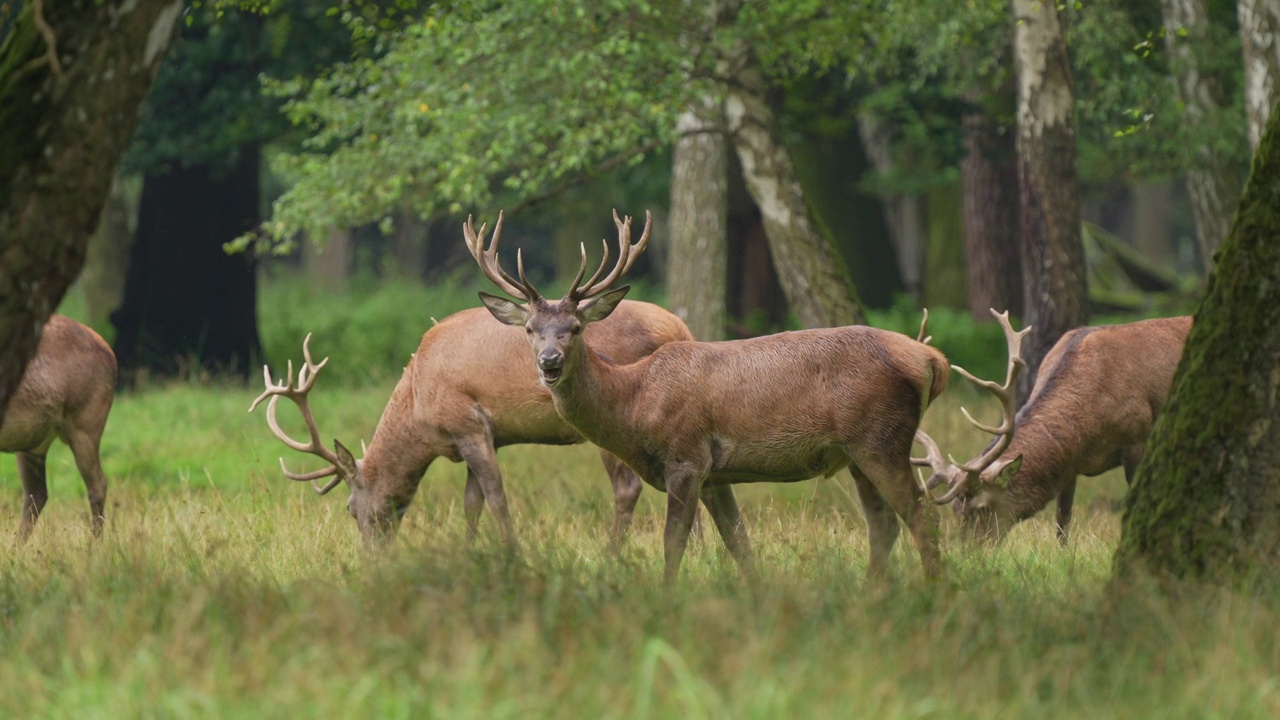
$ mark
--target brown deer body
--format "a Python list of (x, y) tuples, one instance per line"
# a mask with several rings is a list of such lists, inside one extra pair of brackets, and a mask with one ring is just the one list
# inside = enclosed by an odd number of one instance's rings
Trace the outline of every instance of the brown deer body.
[(6, 409), (0, 429), (0, 451), (16, 453), (18, 469), (23, 489), (23, 508), (18, 534), (20, 541), (28, 538), (47, 500), (46, 456), (55, 438), (59, 438), (71, 448), (79, 472), (87, 488), (92, 530), (95, 537), (102, 534), (107, 480), (100, 463), (99, 446), (113, 400), (117, 374), (116, 358), (107, 343), (94, 331), (64, 316), (53, 315), (43, 328), (38, 347)]
[(968, 535), (999, 542), (1013, 525), (1038, 513), (1052, 500), (1057, 499), (1056, 529), (1060, 542), (1066, 543), (1078, 476), (1095, 476), (1120, 466), (1131, 484), (1156, 418), (1165, 403), (1191, 322), (1191, 317), (1175, 317), (1108, 326), (1078, 328), (1065, 334), (1047, 354), (1027, 402), (1016, 414), (1004, 441), (1005, 446), (982, 472), (969, 473), (942, 461), (940, 453), (932, 453), (935, 472), (929, 486), (949, 483), (948, 496)]
[[(326, 492), (344, 479), (352, 489), (348, 506), (366, 540), (378, 540), (393, 530), (415, 494), (423, 474), (437, 457), (468, 465), (464, 504), (469, 538), (474, 538), (482, 509), (486, 502), (495, 516), (503, 540), (513, 547), (516, 543), (495, 449), (518, 443), (577, 444), (585, 439), (556, 414), (549, 391), (539, 384), (537, 372), (528, 362), (524, 333), (496, 322), (484, 309), (474, 308), (451, 315), (427, 331), (390, 397), (363, 458), (357, 462), (339, 442), (332, 453), (321, 444), (305, 395), (322, 363), (312, 363), (305, 345), (306, 363), (294, 388), (291, 378), (276, 386), (267, 377), (267, 388), (254, 405), (269, 397), (268, 418), (275, 434), (295, 449), (320, 455), (332, 466), (303, 476), (285, 472), (295, 479), (311, 480), (336, 475), (333, 481), (316, 489)], [(648, 354), (665, 342), (692, 338), (683, 322), (665, 310), (649, 303), (630, 302), (623, 307), (615, 320), (593, 329), (593, 337), (618, 362), (629, 362)], [(629, 524), (642, 486), (638, 477), (614, 456), (600, 452), (613, 485), (615, 503), (614, 540), (619, 542)], [(274, 420), (275, 402), (281, 396), (293, 398), (300, 405), (312, 436), (310, 444), (289, 440)]]
[(605, 265), (581, 286), (586, 261), (568, 297), (558, 301), (543, 300), (522, 275), (517, 283), (496, 262), (501, 216), (488, 252), (468, 223), (465, 230), (470, 249), (488, 277), (509, 294), (528, 302), (523, 306), (482, 292), (482, 300), (499, 321), (524, 328), (544, 385), (550, 386), (557, 411), (591, 441), (617, 455), (651, 484), (669, 494), (664, 538), (665, 573), (669, 582), (677, 576), (699, 498), (703, 501), (730, 551), (748, 573), (753, 560), (732, 487), (733, 483), (801, 481), (850, 468), (866, 515), (871, 548), (868, 574), (882, 575), (902, 517), (910, 529), (927, 576), (941, 573), (934, 510), (910, 472), (909, 448), (925, 407), (947, 386), (946, 359), (935, 349), (900, 334), (860, 326), (807, 330), (727, 342), (674, 342), (627, 366), (605, 360), (585, 328), (610, 316), (629, 288), (607, 291), (648, 242), (649, 224), (637, 245), (630, 246), (630, 220), (617, 220), (621, 256), (612, 273), (596, 282)]

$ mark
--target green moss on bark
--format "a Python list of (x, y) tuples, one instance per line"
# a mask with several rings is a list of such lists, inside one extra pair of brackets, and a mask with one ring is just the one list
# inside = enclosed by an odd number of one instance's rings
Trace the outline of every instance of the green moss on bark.
[(1164, 412), (1153, 431), (1148, 454), (1129, 495), (1116, 568), (1120, 577), (1144, 570), (1157, 576), (1234, 583), (1275, 569), (1280, 563), (1280, 425), (1275, 418), (1280, 370), (1280, 199), (1280, 112), (1274, 112), (1255, 158), (1251, 177), (1192, 329)]

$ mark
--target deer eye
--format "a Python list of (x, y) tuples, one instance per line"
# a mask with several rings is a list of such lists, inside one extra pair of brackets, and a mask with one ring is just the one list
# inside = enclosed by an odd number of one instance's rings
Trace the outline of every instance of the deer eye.
[(528, 335), (532, 335), (533, 331), (531, 327), (529, 326), (525, 326), (526, 334)]
[(582, 327), (580, 324), (576, 324), (571, 327), (571, 333), (576, 335), (582, 332)]

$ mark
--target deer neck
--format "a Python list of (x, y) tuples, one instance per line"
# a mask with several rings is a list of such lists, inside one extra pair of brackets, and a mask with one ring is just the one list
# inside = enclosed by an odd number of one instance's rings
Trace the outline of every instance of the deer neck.
[(1055, 428), (1032, 417), (1027, 423), (1020, 423), (1015, 437), (1001, 457), (1001, 462), (1022, 456), (1022, 467), (1007, 484), (1006, 494), (1010, 501), (1010, 508), (1019, 521), (1037, 514), (1056, 498), (1076, 473), (1069, 439), (1072, 435), (1069, 428)]
[(614, 365), (600, 356), (584, 342), (572, 351), (578, 354), (573, 372), (551, 390), (556, 409), (564, 419), (590, 441), (612, 451), (623, 438), (634, 435), (627, 431), (626, 412), (630, 407), (638, 389), (633, 366)]

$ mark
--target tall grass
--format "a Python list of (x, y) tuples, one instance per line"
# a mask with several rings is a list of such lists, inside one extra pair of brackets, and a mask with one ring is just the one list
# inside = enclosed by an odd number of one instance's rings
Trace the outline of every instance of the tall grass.
[[(83, 490), (67, 450), (58, 445), (49, 461), (53, 497), (30, 544), (0, 552), (0, 714), (9, 717), (940, 717), (1275, 717), (1277, 710), (1276, 600), (1213, 596), (1175, 605), (1137, 595), (1133, 605), (1099, 612), (1119, 524), (1108, 506), (1124, 489), (1116, 474), (1083, 481), (1071, 547), (1057, 547), (1048, 513), (1018, 527), (1000, 549), (966, 548), (947, 519), (945, 545), (952, 585), (926, 586), (907, 541), (894, 552), (895, 585), (879, 591), (862, 585), (867, 553), (863, 523), (843, 477), (793, 485), (742, 486), (740, 495), (762, 573), (757, 583), (744, 583), (710, 530), (691, 547), (683, 577), (673, 589), (661, 584), (661, 494), (645, 491), (632, 536), (619, 558), (606, 551), (611, 502), (604, 473), (592, 448), (513, 447), (499, 452), (523, 550), (517, 557), (504, 552), (487, 517), (477, 545), (467, 547), (461, 508), (463, 467), (442, 462), (430, 469), (392, 551), (374, 557), (363, 550), (339, 489), (326, 498), (279, 476), (277, 455), (304, 467), (267, 432), (263, 418), (245, 413), (256, 387), (167, 387), (121, 396), (113, 413), (103, 453), (111, 484), (107, 533), (98, 543), (88, 537)], [(312, 400), (324, 433), (355, 442), (371, 433), (394, 379), (318, 386)], [(978, 449), (983, 439), (956, 418), (958, 403), (976, 404), (960, 390), (931, 409), (925, 426), (948, 449), (960, 455)], [(0, 462), (6, 522), (16, 527), (17, 483), (11, 457)]]

